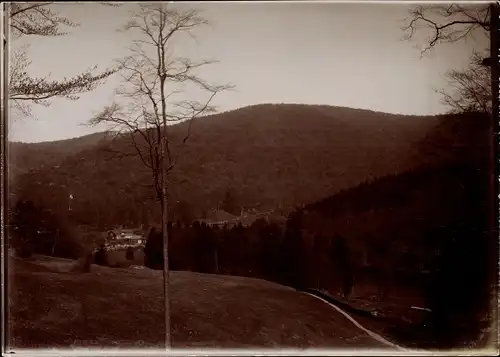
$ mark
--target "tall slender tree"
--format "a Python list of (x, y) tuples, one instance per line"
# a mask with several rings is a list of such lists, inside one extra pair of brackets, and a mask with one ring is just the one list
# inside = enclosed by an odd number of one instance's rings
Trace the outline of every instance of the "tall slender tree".
[[(119, 62), (123, 84), (117, 91), (117, 100), (91, 119), (90, 124), (95, 125), (102, 123), (108, 124), (115, 137), (124, 139), (129, 145), (127, 153), (118, 153), (122, 155), (136, 155), (151, 174), (153, 187), (162, 212), (162, 226), (164, 273), (165, 317), (165, 346), (169, 347), (171, 342), (170, 329), (169, 277), (168, 252), (168, 199), (169, 175), (175, 167), (183, 148), (188, 140), (194, 120), (200, 116), (216, 110), (211, 104), (214, 97), (223, 91), (229, 89), (230, 85), (216, 85), (202, 79), (197, 72), (200, 68), (216, 62), (208, 60), (195, 61), (173, 55), (174, 39), (178, 38), (186, 40), (182, 35), (193, 35), (191, 31), (209, 23), (195, 10), (181, 10), (174, 4), (142, 4), (125, 27), (125, 31), (136, 31), (140, 37), (134, 40), (130, 48), (130, 55)], [(193, 85), (204, 94), (204, 99), (199, 101), (187, 99), (182, 96), (187, 85)], [(185, 125), (185, 134), (181, 138), (170, 137), (168, 127), (172, 124)]]

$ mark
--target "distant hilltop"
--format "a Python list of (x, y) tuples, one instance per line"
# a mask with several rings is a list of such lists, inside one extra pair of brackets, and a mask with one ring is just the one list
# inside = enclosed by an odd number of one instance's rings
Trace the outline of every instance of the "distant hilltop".
[[(198, 119), (193, 122), (189, 138), (179, 157), (178, 164), (171, 173), (169, 187), (171, 220), (175, 222), (185, 213), (189, 220), (204, 219), (211, 223), (236, 222), (236, 218), (226, 213), (217, 213), (213, 218), (209, 212), (218, 208), (228, 191), (233, 189), (235, 204), (249, 214), (239, 219), (242, 223), (253, 220), (252, 208), (256, 212), (269, 212), (284, 206), (286, 212), (296, 207), (316, 201), (375, 178), (403, 172), (440, 161), (473, 156), (476, 147), (488, 141), (483, 135), (484, 124), (489, 124), (488, 118), (477, 114), (426, 116), (405, 116), (332, 106), (289, 104), (262, 104), (243, 108)], [(73, 216), (78, 218), (78, 224), (114, 226), (121, 225), (132, 227), (144, 222), (160, 222), (159, 208), (151, 182), (151, 173), (134, 154), (133, 148), (127, 139), (106, 140), (104, 133), (69, 140), (35, 144), (9, 144), (9, 171), (11, 199), (26, 193), (43, 202), (49, 207), (67, 207), (68, 191), (76, 197), (71, 203)], [(187, 131), (187, 122), (171, 126), (168, 132), (174, 147), (183, 140)]]

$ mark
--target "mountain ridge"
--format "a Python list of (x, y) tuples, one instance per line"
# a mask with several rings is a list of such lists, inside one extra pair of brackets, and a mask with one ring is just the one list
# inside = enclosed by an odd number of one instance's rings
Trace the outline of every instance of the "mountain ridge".
[[(402, 172), (430, 161), (435, 153), (422, 151), (422, 143), (443, 122), (466, 117), (457, 115), (435, 116), (404, 116), (340, 107), (294, 104), (259, 104), (197, 119), (193, 122), (190, 137), (171, 176), (171, 202), (182, 201), (190, 206), (194, 216), (202, 219), (205, 212), (217, 206), (228, 190), (235, 190), (236, 200), (241, 207), (265, 210), (278, 207), (291, 207), (315, 201), (362, 182), (377, 177)], [(64, 206), (69, 189), (76, 198), (74, 209), (89, 216), (89, 221), (99, 220), (105, 210), (91, 213), (85, 206), (96, 200), (95, 206), (110, 204), (121, 206), (140, 207), (141, 213), (134, 213), (129, 209), (123, 208), (117, 218), (104, 220), (124, 219), (136, 222), (158, 219), (153, 190), (146, 188), (152, 176), (141, 164), (138, 158), (126, 156), (119, 158), (107, 151), (131, 152), (130, 144), (121, 138), (113, 141), (97, 140), (88, 145), (73, 145), (71, 152), (34, 165), (27, 162), (17, 162), (17, 192), (29, 192), (50, 205)], [(186, 133), (187, 123), (181, 123), (167, 128), (174, 143), (181, 141)], [(48, 197), (49, 189), (38, 193), (33, 181), (34, 176), (43, 188), (51, 185), (60, 188), (59, 192), (52, 192), (54, 199)], [(452, 125), (451, 129), (456, 131), (463, 130)]]

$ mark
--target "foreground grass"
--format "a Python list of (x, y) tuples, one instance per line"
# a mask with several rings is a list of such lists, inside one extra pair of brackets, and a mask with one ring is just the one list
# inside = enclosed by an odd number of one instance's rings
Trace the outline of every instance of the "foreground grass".
[[(114, 269), (92, 265), (91, 273), (79, 273), (69, 272), (74, 261), (42, 257), (27, 261), (11, 258), (9, 267), (10, 273), (9, 298), (9, 344), (11, 348), (89, 347), (152, 348), (163, 347), (164, 332), (162, 272), (145, 269)], [(348, 348), (385, 348), (382, 344), (370, 337), (333, 309), (319, 300), (286, 287), (256, 279), (201, 274), (188, 272), (171, 272), (171, 319), (172, 341), (174, 348)]]

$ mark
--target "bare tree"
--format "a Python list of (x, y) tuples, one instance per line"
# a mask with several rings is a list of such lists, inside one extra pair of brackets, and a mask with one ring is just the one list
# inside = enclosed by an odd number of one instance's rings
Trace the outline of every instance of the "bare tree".
[[(201, 78), (197, 72), (200, 68), (216, 62), (207, 60), (195, 61), (173, 55), (173, 40), (184, 35), (193, 36), (192, 30), (209, 23), (195, 10), (178, 10), (174, 4), (139, 4), (139, 10), (126, 26), (124, 30), (137, 31), (141, 38), (133, 41), (130, 50), (131, 54), (119, 63), (124, 84), (117, 90), (117, 96), (122, 102), (115, 101), (92, 119), (88, 124), (95, 125), (103, 123), (109, 125), (116, 138), (125, 138), (131, 145), (132, 153), (140, 158), (144, 166), (150, 170), (157, 199), (160, 203), (162, 219), (164, 270), (165, 320), (165, 342), (167, 349), (170, 345), (169, 270), (168, 263), (168, 176), (174, 168), (181, 152), (190, 135), (193, 121), (200, 116), (216, 110), (211, 104), (214, 97), (219, 93), (230, 88), (230, 85), (217, 85), (209, 83)], [(201, 101), (183, 99), (182, 95), (188, 85), (192, 85), (200, 90), (206, 98)], [(170, 137), (168, 129), (169, 125), (184, 122), (185, 132), (181, 138)]]
[[(73, 100), (78, 99), (78, 95), (93, 90), (108, 77), (116, 72), (116, 69), (108, 69), (102, 72), (96, 73), (97, 66), (94, 66), (71, 78), (66, 78), (62, 80), (51, 80), (49, 75), (37, 78), (31, 77), (26, 71), (32, 62), (28, 58), (28, 47), (24, 46), (12, 54), (9, 66), (9, 97), (15, 108), (25, 115), (30, 115), (30, 104), (50, 105), (50, 98), (61, 97)], [(10, 32), (10, 39), (14, 40), (24, 36), (35, 36), (50, 37), (67, 35), (70, 29), (80, 25), (72, 21), (53, 10), (53, 2), (27, 3), (4, 3), (4, 10), (8, 16)], [(108, 2), (102, 2), (102, 4), (112, 6), (121, 6), (118, 4), (112, 4)], [(6, 48), (7, 42), (4, 36), (4, 48)]]
[(462, 71), (458, 70), (450, 70), (444, 75), (453, 91), (450, 92), (443, 89), (436, 91), (441, 94), (443, 103), (449, 106), (452, 112), (457, 113), (471, 111), (491, 113), (492, 107), (492, 94), (490, 82), (491, 76), (491, 68), (482, 64), (484, 57), (475, 51), (471, 58), (471, 62), (468, 68)]
[[(418, 31), (428, 35), (421, 50), (422, 56), (431, 51), (437, 45), (446, 43), (450, 44), (469, 39), (473, 40), (480, 36), (490, 38), (491, 24), (491, 4), (435, 4), (431, 5), (420, 5), (410, 10), (410, 14), (406, 20), (407, 24), (402, 28), (405, 33), (404, 40), (412, 40)], [(477, 51), (471, 55), (469, 68), (462, 70), (455, 70), (449, 71), (445, 75), (452, 89), (451, 93), (443, 89), (437, 91), (443, 95), (443, 102), (451, 107), (452, 112), (457, 112), (469, 110), (475, 110), (485, 112), (491, 112), (491, 69), (483, 64), (483, 60), (479, 55)]]

